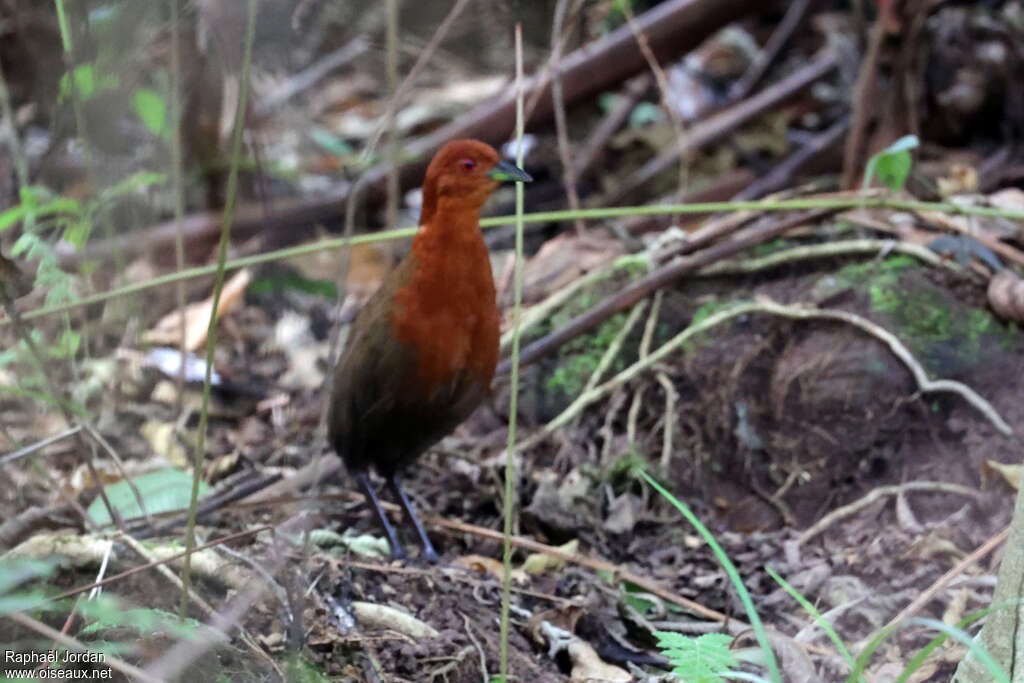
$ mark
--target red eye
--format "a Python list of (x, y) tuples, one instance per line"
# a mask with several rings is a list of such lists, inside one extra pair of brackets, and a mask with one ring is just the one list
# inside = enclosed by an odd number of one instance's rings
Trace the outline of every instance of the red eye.
[(467, 158), (462, 160), (461, 160), (460, 164), (463, 170), (468, 171), (472, 170), (476, 166), (476, 162), (471, 159)]

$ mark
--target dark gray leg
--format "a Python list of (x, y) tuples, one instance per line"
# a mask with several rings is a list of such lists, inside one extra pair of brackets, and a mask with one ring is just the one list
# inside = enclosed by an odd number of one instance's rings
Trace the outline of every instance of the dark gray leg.
[(391, 547), (392, 556), (397, 559), (404, 559), (407, 557), (398, 540), (396, 532), (382, 508), (379, 500), (370, 482), (368, 472), (362, 471), (354, 473), (354, 478), (364, 493), (369, 503), (377, 514), (378, 518), (382, 525)]
[(408, 518), (413, 525), (421, 541), (422, 547), (422, 556), (428, 563), (435, 564), (439, 562), (439, 557), (428, 537), (420, 521), (415, 513), (410, 501), (401, 486), (397, 475), (393, 474), (388, 477), (389, 483), (399, 499), (400, 504)]

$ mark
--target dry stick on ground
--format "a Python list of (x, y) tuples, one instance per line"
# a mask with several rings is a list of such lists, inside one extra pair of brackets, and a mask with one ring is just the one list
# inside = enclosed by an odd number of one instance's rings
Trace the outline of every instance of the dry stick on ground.
[(754, 200), (789, 185), (794, 177), (805, 164), (818, 155), (839, 143), (850, 127), (850, 115), (844, 115), (824, 131), (816, 135), (775, 167), (767, 174), (759, 178), (732, 198), (737, 201)]
[(683, 145), (668, 150), (643, 166), (622, 183), (608, 200), (609, 205), (617, 204), (632, 196), (635, 191), (678, 161), (682, 155), (716, 141), (746, 122), (783, 102), (832, 72), (838, 66), (838, 58), (833, 51), (827, 50), (820, 54), (809, 64), (781, 81), (766, 88), (753, 97), (740, 102), (694, 126), (688, 131)]
[(142, 494), (138, 489), (132, 477), (127, 473), (123, 461), (110, 444), (88, 420), (83, 420), (83, 427), (93, 440), (106, 452), (113, 462), (121, 477), (129, 486), (138, 505), (140, 510), (147, 521), (152, 522), (152, 518), (146, 507)]
[(796, 30), (803, 22), (811, 6), (820, 0), (796, 0), (788, 6), (785, 14), (760, 53), (744, 74), (730, 89), (730, 99), (739, 100), (746, 98), (777, 58)]
[(925, 590), (882, 628), (877, 632), (882, 633), (897, 626), (912, 617), (931, 601), (937, 593), (968, 568), (979, 561), (987, 554), (1006, 541), (1010, 532), (1010, 525), (986, 541), (972, 552), (958, 562)]
[[(163, 565), (184, 557), (188, 551), (183, 551), (163, 558), (155, 562), (135, 567), (95, 582), (67, 590), (54, 596), (48, 596), (48, 600), (55, 602), (101, 586), (107, 585), (129, 576), (152, 568), (158, 564)], [(193, 553), (221, 544), (255, 535), (261, 532), (273, 529), (273, 525), (266, 525), (253, 529), (249, 529), (224, 536), (197, 546), (193, 549)]]
[[(514, 536), (510, 538), (513, 546), (533, 552), (546, 554), (565, 561), (597, 571), (610, 573), (617, 579), (632, 583), (668, 602), (684, 608), (701, 616), (723, 623), (728, 622), (731, 631), (749, 629), (749, 625), (744, 624), (722, 613), (685, 598), (676, 595), (659, 584), (645, 577), (640, 576), (621, 566), (578, 553), (569, 553), (559, 549), (522, 536)], [(453, 536), (465, 533), (469, 533), (481, 538), (501, 542), (504, 537), (501, 532), (478, 526), (438, 517), (424, 517), (425, 521), (443, 530)]]
[(678, 111), (672, 106), (671, 89), (666, 75), (657, 58), (652, 51), (646, 35), (637, 25), (629, 3), (622, 3), (620, 7), (626, 17), (627, 23), (635, 38), (638, 46), (654, 78), (661, 98), (662, 106), (671, 123), (680, 162), (678, 190), (674, 196), (678, 199), (685, 194), (688, 181), (689, 166), (685, 158), (685, 125)]
[[(660, 59), (669, 59), (693, 49), (710, 34), (731, 22), (763, 7), (759, 0), (667, 0), (636, 18), (637, 25), (647, 36), (655, 55)], [(628, 27), (624, 26), (567, 55), (560, 66), (565, 102), (569, 105), (605, 90), (643, 71), (647, 66)], [(513, 128), (515, 117), (514, 98), (510, 94), (484, 103), (443, 127), (408, 144), (404, 150), (405, 157), (411, 160), (400, 169), (403, 188), (419, 183), (431, 154), (452, 138), (473, 137), (490, 142), (501, 142)], [(352, 190), (351, 186), (330, 197), (304, 201), (287, 200), (267, 206), (240, 206), (235, 213), (233, 235), (241, 240), (272, 229), (294, 228), (336, 218), (344, 209), (345, 202)], [(172, 246), (176, 233), (175, 221), (170, 221), (118, 239), (118, 246), (128, 255)], [(211, 235), (220, 224), (220, 214), (207, 212), (186, 216), (183, 222), (184, 237), (197, 252), (205, 254)], [(534, 120), (551, 115), (550, 80), (527, 79), (528, 97), (540, 93)], [(107, 259), (114, 246), (111, 242), (92, 242), (83, 253), (61, 253), (61, 266), (68, 266), (82, 259)], [(387, 173), (387, 164), (379, 164), (368, 172), (365, 186), (378, 188)]]
[(330, 73), (365, 53), (370, 47), (369, 41), (362, 35), (356, 37), (340, 48), (324, 56), (290, 77), (265, 97), (254, 108), (254, 124), (258, 125), (260, 121), (293, 97), (316, 84)]
[(857, 239), (802, 246), (778, 251), (765, 256), (739, 261), (723, 261), (709, 266), (694, 273), (695, 277), (719, 277), (725, 275), (748, 274), (771, 269), (779, 266), (803, 261), (856, 255), (885, 254), (893, 252), (909, 255), (931, 266), (945, 268), (955, 273), (967, 275), (966, 271), (954, 261), (944, 259), (926, 247), (915, 244), (893, 240), (867, 239)]
[(982, 495), (978, 490), (954, 484), (943, 482), (929, 482), (910, 482), (898, 485), (883, 486), (875, 489), (855, 502), (836, 509), (831, 512), (801, 534), (796, 541), (797, 545), (801, 545), (819, 534), (835, 523), (856, 513), (866, 507), (887, 496), (893, 496), (912, 491), (935, 492), (947, 493), (980, 499)]
[[(555, 67), (552, 78), (552, 99), (559, 155), (563, 170), (563, 183), (565, 187), (570, 210), (579, 210), (580, 202), (576, 187), (575, 167), (572, 162), (561, 83), (561, 70)], [(552, 29), (552, 60), (556, 65), (560, 61), (564, 40), (562, 36), (562, 28), (568, 6), (569, 0), (557, 0)], [(577, 235), (582, 235), (585, 229), (583, 219), (575, 219), (574, 224)], [(574, 9), (578, 9), (580, 3), (576, 2)]]
[(628, 119), (636, 104), (651, 85), (651, 76), (646, 73), (635, 77), (627, 82), (618, 101), (607, 114), (576, 153), (572, 169), (572, 178), (578, 179), (589, 172), (598, 156), (610, 139), (622, 126)]
[(0, 468), (20, 458), (31, 454), (43, 448), (75, 434), (83, 428), (81, 424), (77, 424), (61, 432), (19, 449), (0, 457)]
[[(774, 223), (749, 233), (743, 237), (712, 246), (705, 250), (689, 257), (678, 258), (651, 273), (643, 279), (608, 298), (552, 333), (528, 345), (520, 353), (520, 363), (526, 365), (556, 349), (566, 342), (592, 329), (614, 314), (629, 307), (658, 290), (697, 270), (755, 245), (771, 240), (800, 225), (818, 220), (836, 211), (833, 209), (820, 209)], [(504, 359), (499, 365), (496, 372), (501, 375), (508, 371), (509, 361)]]

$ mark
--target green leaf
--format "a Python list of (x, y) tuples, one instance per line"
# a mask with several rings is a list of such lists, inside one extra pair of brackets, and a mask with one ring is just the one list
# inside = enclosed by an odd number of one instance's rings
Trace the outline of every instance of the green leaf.
[(66, 213), (80, 216), (82, 209), (81, 205), (77, 200), (61, 197), (49, 201), (35, 210), (36, 216), (43, 216), (61, 213)]
[(82, 605), (84, 615), (97, 620), (80, 630), (81, 634), (87, 635), (111, 628), (132, 628), (141, 633), (151, 634), (155, 631), (163, 632), (178, 638), (195, 640), (210, 635), (208, 627), (192, 618), (181, 621), (174, 615), (162, 610), (150, 608), (125, 609), (120, 600), (112, 599), (105, 602), (89, 602), (89, 606)]
[(80, 333), (70, 329), (63, 329), (57, 345), (51, 347), (50, 352), (51, 356), (58, 358), (69, 358), (74, 356), (77, 352), (80, 342)]
[(0, 213), (0, 232), (1, 232), (23, 219), (28, 210), (22, 203), (6, 210), (2, 213)]
[(633, 129), (643, 128), (647, 125), (664, 119), (662, 108), (655, 104), (650, 102), (640, 102), (634, 107), (629, 116), (629, 127)]
[(883, 150), (874, 155), (869, 161), (865, 169), (863, 187), (868, 188), (873, 176), (894, 192), (903, 189), (912, 166), (911, 150), (919, 147), (919, 139), (912, 134), (899, 139)]
[(731, 635), (716, 633), (706, 634), (694, 638), (675, 632), (655, 631), (654, 635), (658, 638), (658, 646), (674, 668), (673, 673), (688, 683), (715, 683), (725, 680), (721, 677), (739, 664), (729, 647), (733, 639)]
[(63, 234), (63, 238), (78, 250), (81, 250), (86, 244), (91, 233), (92, 223), (88, 220), (79, 220), (71, 223), (67, 226)]
[[(185, 509), (190, 503), (192, 487), (192, 476), (179, 470), (169, 468), (133, 478), (133, 481), (140, 494), (149, 513), (154, 514)], [(142, 516), (136, 497), (127, 481), (121, 481), (103, 488), (112, 505), (125, 520)], [(101, 526), (112, 523), (109, 514), (101, 497), (97, 496), (88, 509), (89, 516), (97, 524)], [(199, 495), (201, 499), (211, 488), (204, 482), (200, 482)]]
[(33, 252), (35, 248), (40, 242), (39, 238), (33, 233), (26, 232), (19, 237), (11, 248), (11, 255), (17, 257), (27, 252)]
[(149, 131), (158, 137), (162, 137), (166, 132), (166, 108), (163, 98), (154, 90), (146, 88), (140, 88), (134, 93), (133, 100), (135, 111)]
[(72, 87), (79, 98), (83, 100), (88, 100), (99, 91), (112, 89), (118, 87), (119, 81), (117, 74), (98, 74), (94, 65), (90, 63), (78, 65), (69, 73), (65, 73), (60, 80), (58, 101), (63, 102), (72, 94)]
[(161, 184), (167, 181), (167, 176), (164, 174), (146, 171), (139, 171), (103, 191), (101, 197), (102, 200), (108, 200), (113, 198), (130, 194), (147, 188), (152, 185)]
[(16, 558), (7, 558), (0, 560), (0, 595), (6, 594), (24, 582), (34, 579), (48, 576), (54, 569), (56, 562), (49, 560), (42, 560), (26, 557), (18, 557)]
[(348, 156), (353, 154), (354, 150), (347, 142), (324, 129), (320, 127), (316, 127), (311, 130), (310, 135), (311, 139), (319, 146), (330, 153), (339, 156)]

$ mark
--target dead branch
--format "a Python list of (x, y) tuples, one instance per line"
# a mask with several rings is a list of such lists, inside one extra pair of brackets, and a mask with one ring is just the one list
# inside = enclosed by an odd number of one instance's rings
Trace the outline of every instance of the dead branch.
[(828, 50), (808, 65), (781, 81), (768, 87), (749, 99), (738, 103), (694, 126), (689, 130), (682, 145), (674, 147), (647, 163), (626, 180), (608, 200), (608, 205), (615, 205), (632, 196), (638, 188), (675, 163), (685, 154), (717, 141), (736, 128), (769, 109), (778, 105), (825, 76), (838, 66), (839, 60), (834, 52)]
[[(684, 276), (754, 245), (773, 239), (798, 226), (818, 220), (835, 212), (831, 209), (820, 209), (772, 223), (760, 229), (752, 231), (743, 237), (713, 246), (693, 256), (678, 258), (653, 272), (641, 280), (605, 300), (552, 333), (526, 346), (520, 353), (520, 365), (526, 365), (551, 352), (566, 342), (594, 328), (616, 313), (625, 309)], [(510, 364), (507, 358), (498, 365), (497, 374), (507, 374)]]
[(973, 498), (977, 501), (981, 496), (980, 491), (958, 485), (945, 482), (925, 482), (910, 482), (898, 485), (883, 486), (875, 489), (851, 504), (835, 509), (801, 534), (797, 540), (797, 544), (801, 545), (819, 534), (837, 522), (852, 515), (886, 496), (892, 496), (911, 491), (920, 491), (959, 495)]
[[(756, 0), (669, 0), (636, 18), (636, 25), (647, 37), (653, 53), (660, 59), (671, 59), (692, 49), (719, 28), (762, 7)], [(631, 27), (622, 26), (602, 38), (567, 55), (558, 67), (566, 105), (608, 89), (646, 69), (646, 62), (636, 45)], [(438, 130), (408, 144), (403, 151), (403, 158), (411, 159), (398, 169), (400, 186), (407, 189), (419, 182), (431, 154), (450, 139), (472, 137), (493, 143), (503, 140), (513, 128), (515, 117), (514, 97), (510, 94), (484, 103)], [(302, 201), (292, 200), (272, 203), (268, 206), (238, 206), (231, 231), (235, 239), (242, 240), (270, 231), (295, 233), (300, 227), (338, 220), (352, 188), (350, 184), (332, 196)], [(215, 243), (221, 220), (220, 212), (204, 212), (186, 216), (182, 223), (183, 235), (191, 257), (205, 257)], [(117, 239), (117, 247), (127, 257), (149, 250), (160, 251), (173, 245), (177, 232), (175, 221), (169, 221)], [(537, 97), (533, 121), (545, 120), (552, 115), (551, 78), (531, 78), (525, 84), (525, 97)], [(67, 251), (61, 254), (62, 266), (71, 266), (82, 260), (103, 260), (113, 253), (115, 244), (96, 241), (82, 253)], [(366, 173), (367, 201), (377, 203), (383, 200), (383, 184), (389, 169), (388, 164), (377, 164)]]

